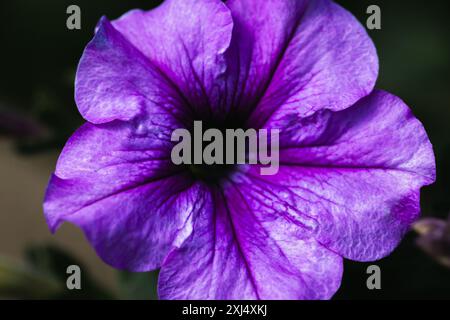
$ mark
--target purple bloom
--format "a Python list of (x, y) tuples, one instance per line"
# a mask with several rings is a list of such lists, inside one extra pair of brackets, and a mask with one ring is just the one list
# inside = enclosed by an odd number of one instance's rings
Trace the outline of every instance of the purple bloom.
[[(339, 287), (343, 270), (343, 258), (361, 261), (372, 261), (386, 256), (395, 248), (419, 213), (420, 188), (435, 180), (434, 154), (424, 128), (402, 101), (391, 94), (373, 89), (378, 73), (378, 60), (374, 46), (364, 29), (351, 14), (330, 0), (227, 0), (170, 0), (150, 12), (135, 10), (112, 22), (102, 17), (94, 38), (88, 45), (79, 64), (76, 82), (76, 101), (80, 112), (87, 121), (69, 140), (62, 153), (48, 187), (44, 205), (45, 214), (52, 232), (65, 220), (81, 227), (103, 261), (117, 268), (144, 271), (160, 268), (159, 293), (161, 299), (328, 299)], [(280, 129), (280, 170), (275, 176), (262, 176), (258, 165), (195, 167), (176, 166), (171, 161), (171, 133), (178, 128), (190, 128), (196, 119), (211, 127)]]

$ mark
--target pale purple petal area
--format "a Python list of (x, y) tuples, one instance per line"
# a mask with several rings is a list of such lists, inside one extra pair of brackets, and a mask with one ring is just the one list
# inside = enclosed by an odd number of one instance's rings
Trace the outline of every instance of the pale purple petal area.
[(318, 223), (316, 238), (322, 244), (345, 257), (353, 260), (372, 261), (388, 255), (398, 244), (412, 222), (417, 219), (420, 209), (420, 188), (433, 182), (435, 178), (435, 162), (432, 146), (422, 125), (412, 114), (408, 107), (397, 97), (382, 91), (375, 91), (370, 95), (358, 102), (355, 106), (339, 112), (324, 111), (303, 119), (289, 114), (281, 121), (268, 123), (268, 127), (281, 128), (280, 172), (275, 176), (259, 176), (259, 168), (251, 167), (249, 175), (272, 185), (274, 192), (284, 193), (288, 202), (302, 215), (307, 214), (316, 219)]
[[(253, 108), (254, 112), (247, 123), (253, 127), (260, 127), (278, 108), (291, 109), (305, 116), (322, 109), (340, 110), (350, 106), (373, 89), (378, 73), (378, 60), (375, 48), (364, 27), (346, 10), (329, 0), (289, 0), (285, 1), (271, 0), (231, 0), (226, 2), (233, 15), (235, 26), (232, 45), (228, 53), (230, 61), (237, 61), (236, 76), (229, 81), (236, 87), (235, 97), (232, 104), (248, 112), (247, 108)], [(254, 107), (259, 100), (259, 106)]]
[(170, 154), (173, 144), (170, 140), (173, 130), (185, 126), (192, 115), (175, 85), (153, 63), (116, 30), (106, 18), (102, 18), (94, 38), (87, 47), (80, 62), (76, 82), (76, 98), (80, 113), (90, 122), (81, 127), (69, 140), (59, 158), (55, 172), (50, 181), (44, 203), (44, 210), (49, 227), (54, 231), (65, 221), (77, 224), (83, 231), (101, 258), (114, 267), (135, 271), (146, 271), (158, 268), (177, 237), (188, 229), (191, 206), (198, 191), (189, 175), (180, 173), (180, 169), (172, 164)]
[(421, 183), (430, 184), (435, 180), (435, 165), (433, 149), (423, 125), (416, 119), (407, 105), (400, 98), (381, 90), (374, 90), (371, 94), (359, 101), (349, 109), (338, 112), (324, 111), (307, 118), (299, 118), (292, 114), (287, 113), (277, 121), (273, 120), (266, 124), (266, 128), (277, 128), (281, 129), (280, 138), (280, 158), (283, 163), (291, 164), (318, 165), (324, 167), (365, 168), (373, 168), (388, 169), (403, 171), (417, 176)]
[(171, 116), (155, 113), (150, 119), (144, 118), (126, 122), (113, 122), (101, 125), (85, 124), (71, 138), (66, 145), (58, 161), (56, 170), (49, 183), (44, 202), (44, 212), (50, 228), (54, 231), (65, 221), (73, 223), (82, 228), (88, 239), (101, 257), (109, 264), (117, 268), (135, 271), (147, 271), (158, 267), (175, 240), (189, 225), (189, 218), (199, 190), (188, 173), (183, 173), (170, 161), (170, 134), (177, 125)]
[(224, 93), (222, 79), (227, 69), (224, 53), (230, 45), (233, 26), (233, 21), (229, 10), (221, 0), (167, 0), (157, 8), (149, 11), (133, 10), (113, 22), (114, 26), (137, 48), (165, 74), (169, 77), (180, 90), (186, 101), (198, 114), (203, 115), (217, 111), (216, 106)]
[(191, 178), (180, 174), (163, 179), (151, 180), (117, 192), (103, 195), (107, 182), (112, 184), (113, 180), (98, 179), (94, 176), (77, 179), (64, 180), (53, 175), (47, 191), (44, 209), (49, 219), (53, 219), (57, 216), (57, 223), (68, 222), (75, 224), (83, 230), (87, 238), (98, 254), (105, 262), (116, 268), (136, 272), (149, 271), (160, 267), (162, 261), (170, 250), (174, 243), (181, 242), (189, 235), (192, 215), (195, 211), (195, 205), (200, 192), (198, 185), (192, 183)]
[(286, 1), (228, 0), (226, 4), (232, 13), (234, 24), (232, 42), (226, 54), (228, 68), (227, 77), (227, 90), (229, 94), (225, 105), (239, 113), (248, 113), (254, 108), (263, 95), (269, 84), (279, 62), (283, 57), (285, 47), (289, 45), (291, 36), (294, 32), (299, 18), (305, 10), (308, 2), (304, 0), (294, 1)]
[(165, 109), (169, 112), (173, 113), (175, 117), (180, 118), (184, 115), (189, 114), (189, 110), (183, 104), (182, 96), (178, 92), (176, 87), (138, 50), (117, 31), (106, 18), (101, 18), (96, 33), (92, 41), (87, 45), (79, 64), (75, 84), (75, 99), (79, 110), (82, 116), (91, 123), (100, 124), (116, 120), (128, 121), (138, 116), (154, 113), (155, 106)]
[(181, 247), (174, 249), (163, 263), (159, 278), (159, 298), (164, 299), (229, 299), (233, 300), (248, 299), (329, 299), (339, 287), (342, 274), (342, 258), (305, 235), (304, 229), (277, 214), (275, 207), (277, 203), (270, 194), (266, 198), (246, 183), (231, 182), (222, 195), (216, 192), (210, 209), (193, 218), (193, 232)]

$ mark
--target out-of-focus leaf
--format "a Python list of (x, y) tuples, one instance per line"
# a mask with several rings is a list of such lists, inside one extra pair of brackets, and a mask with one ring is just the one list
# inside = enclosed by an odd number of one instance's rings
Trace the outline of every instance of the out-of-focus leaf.
[(20, 264), (11, 262), (5, 258), (0, 257), (0, 298), (25, 299), (40, 299), (49, 297), (57, 294), (63, 291), (64, 288), (61, 282), (49, 275)]
[[(50, 245), (39, 245), (27, 248), (25, 255), (27, 262), (35, 269), (43, 273), (50, 275), (63, 285), (64, 290), (56, 295), (48, 297), (52, 299), (112, 299), (115, 297), (95, 281), (89, 273), (87, 268), (76, 258), (60, 248)], [(72, 265), (77, 265), (81, 270), (81, 290), (68, 290), (66, 286), (67, 277), (69, 276), (67, 273), (67, 268)]]
[(9, 136), (16, 138), (34, 138), (36, 139), (45, 136), (47, 132), (46, 128), (35, 119), (30, 116), (16, 110), (12, 108), (7, 108), (4, 103), (0, 103), (0, 135), (4, 135)]
[(144, 273), (134, 273), (130, 272), (120, 271), (118, 275), (119, 280), (120, 298), (128, 300), (158, 300), (157, 291), (157, 284), (159, 271), (148, 272)]

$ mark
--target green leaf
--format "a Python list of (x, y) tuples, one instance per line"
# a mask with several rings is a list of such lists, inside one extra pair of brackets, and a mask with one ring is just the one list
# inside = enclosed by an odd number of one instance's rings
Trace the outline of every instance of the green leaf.
[(120, 298), (128, 300), (158, 300), (157, 289), (157, 284), (159, 271), (148, 272), (144, 273), (134, 273), (130, 272), (120, 271), (118, 274), (119, 282)]
[(0, 297), (5, 298), (34, 299), (44, 299), (58, 294), (62, 292), (64, 288), (58, 280), (47, 274), (18, 263), (14, 263), (4, 258), (0, 257)]

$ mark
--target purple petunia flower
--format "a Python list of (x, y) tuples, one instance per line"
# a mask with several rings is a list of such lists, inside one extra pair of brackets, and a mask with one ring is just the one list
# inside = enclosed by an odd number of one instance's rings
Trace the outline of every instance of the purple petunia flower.
[[(161, 299), (328, 299), (335, 293), (341, 282), (344, 258), (360, 261), (372, 261), (386, 256), (395, 248), (419, 213), (420, 188), (435, 180), (434, 154), (424, 128), (400, 99), (383, 91), (373, 90), (379, 69), (375, 47), (364, 29), (351, 14), (330, 0), (227, 0), (169, 0), (156, 9), (146, 12), (134, 9), (112, 23), (102, 17), (93, 40), (88, 45), (79, 64), (75, 87), (75, 97), (80, 112), (87, 121), (70, 139), (62, 152), (46, 193), (44, 209), (48, 223), (53, 233), (64, 220), (81, 227), (103, 261), (117, 268), (135, 271), (147, 271), (160, 268), (159, 293)], [(196, 119), (210, 127), (270, 129), (280, 129), (280, 169), (275, 176), (260, 175), (260, 165), (214, 166), (176, 166), (170, 159), (172, 132), (179, 128), (190, 128)]]

